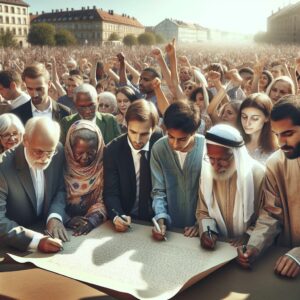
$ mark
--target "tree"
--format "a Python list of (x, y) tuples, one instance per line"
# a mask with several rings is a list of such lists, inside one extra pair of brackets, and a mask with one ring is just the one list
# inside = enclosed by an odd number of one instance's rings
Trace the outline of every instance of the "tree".
[(156, 44), (162, 44), (166, 42), (164, 38), (160, 34), (156, 33), (154, 33), (155, 37)]
[(35, 24), (31, 25), (28, 36), (28, 42), (32, 44), (33, 45), (37, 45), (41, 46), (45, 45), (54, 46), (55, 44), (55, 28), (53, 25), (46, 23), (41, 23), (39, 24)]
[(75, 37), (72, 32), (68, 31), (70, 30), (62, 29), (58, 29), (55, 35), (55, 41), (57, 46), (66, 46), (75, 45), (77, 42)]
[(18, 45), (18, 44), (12, 32), (8, 30), (4, 33), (1, 33), (0, 36), (0, 46), (5, 47), (17, 47)]
[(155, 36), (153, 34), (149, 32), (147, 32), (140, 34), (138, 37), (138, 41), (140, 45), (151, 45), (155, 44)]
[(138, 44), (138, 40), (137, 39), (134, 35), (130, 34), (126, 35), (123, 39), (124, 46), (125, 45), (131, 47)]
[(113, 32), (114, 33), (111, 33), (108, 39), (110, 41), (119, 41), (120, 39), (119, 35), (117, 33)]

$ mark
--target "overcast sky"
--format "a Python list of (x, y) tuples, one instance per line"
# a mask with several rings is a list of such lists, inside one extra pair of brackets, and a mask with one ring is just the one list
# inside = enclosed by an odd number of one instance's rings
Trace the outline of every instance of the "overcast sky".
[(266, 30), (266, 22), (267, 18), (272, 12), (272, 10), (277, 11), (279, 7), (298, 1), (293, 0), (289, 1), (285, 0), (219, 0), (138, 0), (64, 0), (65, 1), (57, 0), (46, 1), (36, 0), (24, 0), (31, 6), (30, 11), (34, 13), (44, 11), (49, 13), (53, 9), (61, 9), (70, 8), (81, 9), (82, 6), (95, 6), (105, 10), (112, 9), (119, 14), (125, 13), (138, 19), (144, 26), (154, 26), (166, 18), (172, 18), (188, 22), (194, 22), (206, 27), (236, 32), (249, 33), (253, 33)]

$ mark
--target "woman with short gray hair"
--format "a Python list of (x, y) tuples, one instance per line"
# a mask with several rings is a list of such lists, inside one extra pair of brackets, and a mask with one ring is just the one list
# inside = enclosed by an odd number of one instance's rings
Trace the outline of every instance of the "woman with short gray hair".
[(109, 113), (114, 115), (117, 114), (118, 109), (117, 104), (116, 96), (113, 93), (109, 92), (103, 92), (98, 95), (98, 101), (99, 105), (98, 108), (99, 112), (104, 113)]
[(22, 141), (23, 140), (24, 128), (23, 124), (17, 116), (11, 113), (6, 113), (0, 116), (0, 153), (2, 153), (7, 150), (10, 149), (14, 148), (19, 145)]

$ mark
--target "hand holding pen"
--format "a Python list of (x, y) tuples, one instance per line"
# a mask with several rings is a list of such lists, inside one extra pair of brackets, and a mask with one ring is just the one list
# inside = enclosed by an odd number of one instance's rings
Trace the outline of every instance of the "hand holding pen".
[(164, 219), (159, 219), (157, 222), (155, 218), (152, 218), (152, 221), (154, 225), (154, 228), (152, 230), (152, 234), (154, 239), (161, 241), (163, 240), (167, 241), (167, 239), (165, 235), (166, 233), (166, 226), (164, 224)]
[(207, 231), (203, 232), (200, 239), (201, 245), (204, 248), (209, 250), (213, 250), (215, 247), (217, 239), (217, 235), (213, 232), (211, 231), (210, 226), (207, 226)]
[(63, 249), (62, 241), (60, 239), (56, 238), (54, 238), (52, 234), (48, 231), (46, 229), (45, 234), (48, 235), (44, 237), (39, 241), (38, 248), (39, 251), (45, 253), (55, 253)]
[(115, 213), (116, 217), (114, 218), (113, 223), (115, 227), (116, 231), (120, 232), (124, 232), (131, 228), (130, 223), (131, 225), (131, 217), (129, 216), (124, 215), (120, 215), (120, 213), (114, 209), (112, 209), (113, 213)]

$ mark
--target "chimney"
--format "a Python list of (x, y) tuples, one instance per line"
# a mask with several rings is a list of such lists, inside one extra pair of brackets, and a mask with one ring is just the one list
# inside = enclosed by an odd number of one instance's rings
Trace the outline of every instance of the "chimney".
[(88, 5), (87, 8), (88, 11), (90, 9)]
[(111, 15), (114, 15), (114, 11), (112, 9), (111, 11)]
[(93, 9), (96, 9), (96, 6), (94, 4)]
[(60, 12), (63, 12), (63, 9), (60, 9)]
[(52, 9), (52, 13), (54, 13), (54, 9)]
[(71, 11), (74, 11), (74, 8), (71, 8)]
[(44, 11), (42, 11), (42, 14), (44, 14)]
[(82, 10), (85, 10), (85, 7), (82, 7)]
[(66, 8), (66, 11), (69, 11), (69, 8)]
[(56, 8), (56, 12), (59, 12), (58, 8), (57, 10)]

